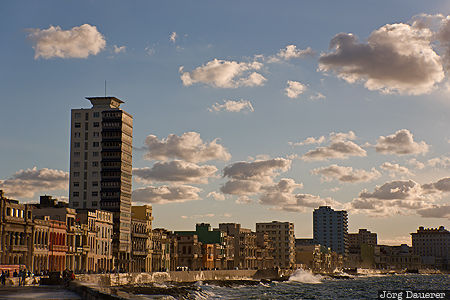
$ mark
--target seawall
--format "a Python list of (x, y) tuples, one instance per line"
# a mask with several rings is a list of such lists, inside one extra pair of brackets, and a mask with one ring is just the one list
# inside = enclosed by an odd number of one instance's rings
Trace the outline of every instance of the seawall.
[(200, 271), (180, 271), (162, 272), (140, 273), (101, 274), (85, 274), (77, 275), (76, 279), (83, 283), (87, 283), (91, 285), (107, 287), (125, 285), (171, 282), (190, 282), (210, 280), (256, 280), (265, 279), (276, 280), (292, 274), (293, 270), (283, 270), (270, 269), (266, 270), (222, 270)]

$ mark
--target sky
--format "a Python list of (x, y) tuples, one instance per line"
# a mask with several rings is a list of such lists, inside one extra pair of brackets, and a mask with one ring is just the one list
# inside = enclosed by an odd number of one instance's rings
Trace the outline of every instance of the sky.
[(349, 233), (364, 227), (377, 233), (380, 244), (410, 243), (410, 234), (420, 227), (450, 227), (450, 85), (447, 69), (450, 64), (450, 3), (446, 1), (263, 1), (1, 1), (0, 6), (0, 88), (2, 92), (0, 118), (0, 187), (9, 197), (25, 202), (37, 202), (40, 195), (49, 194), (63, 200), (68, 200), (70, 109), (91, 107), (87, 96), (103, 96), (105, 92), (124, 101), (122, 108), (133, 116), (133, 203), (152, 204), (155, 218), (154, 226), (175, 230), (191, 230), (199, 222), (208, 222), (214, 227), (223, 222), (236, 222), (254, 230), (256, 222), (287, 221), (295, 223), (296, 238), (312, 237), (312, 211), (321, 205), (349, 211)]

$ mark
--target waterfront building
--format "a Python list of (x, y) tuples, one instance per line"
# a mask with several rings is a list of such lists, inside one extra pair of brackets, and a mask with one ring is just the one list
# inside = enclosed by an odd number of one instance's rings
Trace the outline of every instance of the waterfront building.
[(267, 232), (256, 232), (256, 243), (257, 247), (256, 252), (256, 269), (271, 269), (275, 267), (274, 256), (274, 249), (272, 246), (272, 242)]
[(64, 222), (67, 230), (66, 235), (66, 242), (67, 250), (65, 260), (65, 267), (74, 271), (80, 271), (83, 267), (81, 262), (82, 258), (81, 235), (82, 234), (80, 226), (76, 222), (76, 210), (67, 206), (69, 205), (65, 202), (58, 201), (51, 196), (46, 195), (44, 196), (40, 196), (40, 200), (39, 204), (32, 204), (33, 211), (33, 215), (35, 218), (42, 219), (47, 215), (52, 220), (56, 220)]
[(376, 269), (389, 270), (417, 270), (421, 267), (420, 256), (413, 253), (413, 249), (406, 244), (402, 244), (398, 246), (379, 245), (375, 246), (374, 259)]
[(234, 241), (234, 268), (243, 269), (256, 269), (257, 265), (256, 262), (257, 242), (256, 244), (257, 234), (249, 229), (243, 228), (242, 229), (241, 224), (233, 223), (219, 223), (219, 230), (227, 233), (227, 235), (232, 236)]
[(33, 264), (32, 262), (33, 234), (32, 210), (29, 205), (21, 204), (16, 200), (6, 198), (2, 190), (0, 190), (0, 257), (1, 264), (14, 265), (24, 265), (30, 270)]
[(289, 222), (283, 222), (273, 221), (269, 223), (256, 223), (256, 232), (258, 233), (263, 232), (267, 233), (272, 243), (273, 252), (274, 258), (274, 263), (276, 267), (283, 268), (289, 268), (294, 266), (295, 262), (295, 245), (294, 224)]
[(161, 228), (157, 228), (152, 230), (152, 242), (153, 246), (152, 257), (152, 271), (170, 271), (174, 270), (178, 264), (178, 246), (175, 236), (169, 231), (165, 229)]
[(450, 270), (450, 233), (443, 225), (438, 228), (429, 228), (419, 227), (416, 233), (411, 233), (413, 251), (415, 255), (419, 255), (422, 263), (424, 267), (441, 269), (446, 270)]
[(119, 107), (124, 102), (115, 97), (88, 97), (92, 104), (92, 108), (84, 109), (72, 109), (71, 117), (69, 201), (71, 207), (77, 209), (99, 209), (112, 212), (114, 220), (113, 249), (113, 254), (116, 259), (117, 267), (121, 270), (128, 270), (131, 251), (131, 196), (132, 174), (132, 116)]
[(377, 234), (371, 232), (366, 229), (359, 229), (359, 233), (348, 233), (348, 253), (346, 261), (346, 266), (352, 268), (370, 268), (374, 267), (374, 255), (375, 247), (377, 244)]
[[(176, 239), (178, 244), (178, 267), (186, 268), (189, 270), (200, 270), (203, 265), (202, 248), (202, 244), (199, 240), (197, 235), (177, 235)], [(207, 247), (207, 249), (212, 249)]]
[(81, 246), (83, 250), (82, 269), (87, 272), (100, 272), (109, 271), (114, 268), (114, 260), (112, 248), (113, 234), (113, 215), (111, 212), (99, 210), (79, 209), (77, 212), (77, 219), (81, 226), (83, 233)]
[(33, 236), (32, 265), (31, 270), (36, 274), (40, 273), (49, 269), (48, 261), (49, 255), (49, 230), (50, 226), (49, 217), (47, 216), (42, 219), (34, 219), (33, 221), (34, 225), (33, 230)]
[(65, 222), (57, 220), (49, 219), (48, 216), (42, 217), (49, 222), (49, 248), (48, 255), (49, 253), (48, 263), (49, 271), (53, 272), (61, 272), (66, 269), (66, 257), (68, 248), (67, 243), (67, 227)]
[(333, 251), (345, 256), (347, 255), (348, 247), (348, 219), (346, 211), (336, 211), (328, 206), (322, 206), (313, 211), (313, 235), (314, 243), (329, 248)]
[[(132, 206), (132, 257), (134, 265), (134, 271), (137, 272), (137, 270), (143, 270), (146, 272), (152, 272), (152, 253), (153, 249), (152, 238), (152, 221), (153, 223), (152, 206), (150, 205), (144, 205), (142, 206)], [(140, 262), (137, 264), (138, 260)]]

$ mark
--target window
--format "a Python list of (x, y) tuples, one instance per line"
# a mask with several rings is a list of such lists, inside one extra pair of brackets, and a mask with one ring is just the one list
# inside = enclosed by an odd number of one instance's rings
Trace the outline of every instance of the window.
[(92, 172), (92, 177), (98, 177), (98, 173), (99, 172), (96, 171)]
[(76, 128), (81, 128), (81, 123), (77, 122), (74, 124), (75, 129)]
[(73, 197), (79, 197), (79, 192), (73, 192)]
[(80, 143), (79, 142), (75, 142), (74, 145), (75, 148), (80, 148)]
[(99, 112), (94, 112), (93, 115), (93, 117), (97, 118), (98, 116), (99, 118), (100, 114)]
[(75, 172), (73, 173), (74, 177), (79, 177), (80, 176), (80, 172)]
[(92, 196), (97, 197), (98, 195), (98, 191), (94, 191), (93, 193), (92, 191)]
[(93, 147), (99, 147), (99, 142), (93, 142)]
[[(93, 137), (99, 137), (99, 132), (93, 132)], [(95, 126), (94, 125), (94, 127), (95, 127)]]
[(93, 157), (98, 157), (99, 156), (99, 152), (93, 152)]
[(97, 187), (98, 185), (98, 181), (93, 181), (92, 184), (92, 186)]
[(93, 201), (92, 204), (92, 206), (97, 206), (97, 204), (98, 206), (97, 201)]
[(80, 152), (74, 152), (74, 157), (80, 157)]
[(93, 125), (93, 127), (99, 127), (99, 122), (94, 122)]
[(79, 182), (73, 182), (73, 186), (75, 187), (79, 187)]
[(85, 120), (88, 120), (89, 118), (89, 114), (87, 111), (85, 114)]
[(76, 207), (80, 206), (79, 205), (79, 202), (73, 202), (73, 206)]
[(11, 216), (11, 208), (8, 207), (6, 212), (7, 216)]
[(75, 113), (74, 116), (75, 119), (77, 119), (81, 118), (81, 113)]
[(75, 138), (77, 138), (81, 137), (81, 133), (79, 132), (75, 132), (74, 135)]
[(92, 166), (94, 167), (98, 167), (98, 162), (92, 162)]
[(77, 161), (76, 163), (75, 161), (73, 166), (76, 167), (80, 167), (80, 162)]

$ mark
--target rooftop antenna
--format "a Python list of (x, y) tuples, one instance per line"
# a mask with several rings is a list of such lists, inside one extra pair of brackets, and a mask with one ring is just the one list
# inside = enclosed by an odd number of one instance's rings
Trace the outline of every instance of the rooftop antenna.
[(106, 97), (106, 79), (105, 81), (105, 99)]

